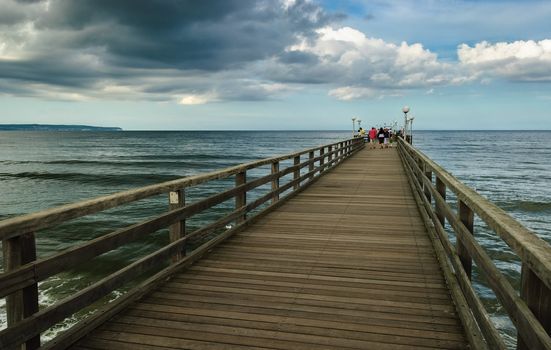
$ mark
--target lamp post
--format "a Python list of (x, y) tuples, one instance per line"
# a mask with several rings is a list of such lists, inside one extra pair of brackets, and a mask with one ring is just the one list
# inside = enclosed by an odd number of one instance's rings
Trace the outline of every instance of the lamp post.
[(412, 130), (413, 130), (412, 126), (414, 118), (414, 116), (410, 116), (407, 120), (408, 120), (410, 128), (409, 135), (409, 143), (412, 144)]
[(353, 122), (352, 130), (352, 134), (354, 137), (355, 133), (355, 125), (356, 117), (352, 117), (352, 124)]
[(404, 114), (404, 129), (403, 127), (404, 134), (403, 136), (406, 141), (408, 140), (407, 137), (407, 131), (408, 121), (407, 114), (410, 110), (409, 106), (404, 106), (402, 109), (402, 110)]

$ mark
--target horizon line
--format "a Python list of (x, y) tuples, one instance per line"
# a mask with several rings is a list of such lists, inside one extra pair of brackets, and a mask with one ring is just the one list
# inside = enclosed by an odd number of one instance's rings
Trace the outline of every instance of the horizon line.
[[(337, 129), (216, 129), (218, 130), (206, 129), (125, 129), (121, 127), (112, 127), (92, 126), (90, 127), (107, 128), (117, 128), (121, 130), (38, 130), (34, 129), (22, 130), (4, 130), (0, 129), (0, 131), (7, 131), (12, 132), (16, 131), (29, 132), (49, 132), (53, 131), (64, 132), (122, 132), (120, 131), (129, 132), (352, 132), (351, 130)], [(473, 132), (496, 131), (551, 131), (551, 129), (414, 129), (413, 132), (438, 131), (466, 131)], [(60, 124), (41, 124), (47, 126), (56, 126)], [(77, 126), (89, 126), (87, 125), (74, 125)], [(65, 125), (69, 127), (73, 125)]]

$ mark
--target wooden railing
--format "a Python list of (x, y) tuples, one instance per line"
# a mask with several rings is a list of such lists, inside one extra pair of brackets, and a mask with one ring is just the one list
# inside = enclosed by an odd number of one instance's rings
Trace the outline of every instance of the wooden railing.
[[(516, 327), (518, 333), (517, 342), (517, 349), (551, 349), (551, 339), (549, 335), (551, 328), (551, 246), (532, 232), (523, 226), (504, 211), (459, 181), (445, 170), (402, 139), (399, 139), (399, 147), (400, 155), (409, 178), (423, 218), (432, 236), (435, 248), (460, 316), (468, 334), (469, 340), (475, 348), (506, 349), (505, 344), (473, 289), (471, 282), (471, 273), (473, 261)], [(522, 265), (520, 292), (516, 290), (494, 264), (489, 255), (477, 241), (474, 226), (475, 215), (487, 224), (489, 228), (508, 245), (521, 261)], [(454, 193), (458, 202), (456, 211), (445, 201), (448, 190)], [(455, 248), (451, 243), (445, 229), (446, 221), (455, 233), (457, 241)]]
[[(0, 234), (4, 255), (4, 271), (0, 276), (0, 298), (5, 297), (8, 327), (0, 332), (0, 349), (35, 349), (41, 347), (40, 334), (56, 324), (137, 278), (149, 273), (147, 278), (115, 301), (108, 304), (102, 310), (79, 322), (69, 330), (46, 344), (43, 348), (54, 349), (65, 348), (178, 271), (188, 266), (225, 239), (263, 215), (270, 211), (317, 179), (324, 172), (332, 168), (364, 146), (362, 139), (351, 139), (282, 156), (252, 162), (201, 175), (193, 176), (114, 194), (5, 220), (0, 222)], [(168, 194), (169, 210), (151, 219), (115, 231), (48, 257), (36, 260), (36, 240), (41, 230), (57, 226), (67, 221), (161, 194)], [(67, 270), (100, 255), (169, 227), (170, 243), (158, 250), (133, 262), (125, 267), (68, 297), (46, 308), (39, 310), (38, 282)], [(223, 179), (231, 176), (235, 177), (235, 187), (196, 202), (187, 204), (185, 200), (185, 189), (212, 180)], [(214, 222), (191, 233), (186, 232), (186, 219), (233, 198), (235, 202), (234, 210)], [(233, 222), (233, 227), (222, 232), (186, 254), (186, 242), (193, 238), (220, 230)], [(271, 164), (271, 173), (248, 182), (246, 173), (252, 169), (259, 170)], [(247, 200), (247, 192), (266, 184), (271, 184), (270, 191), (253, 200)], [(291, 160), (293, 165), (280, 169), (281, 162)], [(280, 180), (289, 178), (292, 173), (292, 179), (283, 184)], [(168, 266), (160, 271), (159, 266), (165, 266), (169, 262)]]

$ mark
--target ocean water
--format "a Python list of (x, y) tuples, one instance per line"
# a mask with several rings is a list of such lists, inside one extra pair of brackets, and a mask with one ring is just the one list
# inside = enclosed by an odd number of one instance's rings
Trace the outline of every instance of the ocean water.
[[(334, 142), (350, 137), (350, 131), (314, 131), (214, 132), (0, 132), (0, 219), (6, 218), (111, 193), (215, 170), (245, 162)], [(498, 205), (545, 240), (551, 241), (551, 131), (414, 131), (414, 145), (461, 180)], [(38, 255), (42, 257), (152, 216), (166, 210), (167, 198), (160, 196), (69, 222), (53, 229), (41, 231), (38, 235)], [(41, 306), (46, 306), (88, 285), (102, 276), (135, 260), (137, 256), (154, 250), (167, 242), (167, 231), (159, 231), (146, 239), (101, 256), (68, 272), (41, 282)], [(507, 247), (477, 219), (475, 230), (477, 237), (512, 284), (518, 288), (521, 265)], [(475, 287), (499, 328), (507, 337), (509, 345), (514, 346), (515, 330), (475, 267), (474, 274)], [(229, 179), (207, 183), (185, 193), (189, 202), (205, 197), (233, 185)], [(231, 209), (231, 203), (226, 203), (188, 221), (190, 228), (199, 227)], [(92, 310), (85, 310), (46, 334), (46, 339)], [(5, 315), (0, 309), (0, 328), (5, 327)], [(115, 293), (106, 298), (105, 302), (116, 297)]]

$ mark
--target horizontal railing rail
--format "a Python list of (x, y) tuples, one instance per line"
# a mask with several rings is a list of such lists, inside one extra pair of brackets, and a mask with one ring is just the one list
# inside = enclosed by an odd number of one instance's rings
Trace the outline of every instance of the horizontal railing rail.
[[(523, 226), (503, 210), (455, 178), (448, 172), (401, 138), (399, 144), (400, 155), (413, 188), (419, 201), (420, 210), (427, 220), (426, 224), (433, 230), (445, 253), (446, 260), (443, 264), (452, 264), (455, 281), (451, 281), (459, 286), (469, 308), (476, 321), (476, 325), (484, 337), (486, 344), (492, 349), (505, 349), (504, 342), (475, 292), (471, 283), (471, 274), (473, 261), (507, 313), (518, 331), (517, 349), (551, 349), (551, 339), (549, 335), (551, 331), (551, 246), (534, 233)], [(521, 287), (518, 292), (499, 270), (483, 247), (478, 243), (474, 230), (475, 215), (479, 218), (516, 253), (522, 264)], [(449, 189), (457, 199), (457, 208), (455, 212), (446, 200), (446, 194)], [(445, 229), (446, 221), (452, 229), (456, 237), (455, 248), (451, 243)]]
[[(118, 193), (5, 220), (0, 222), (0, 234), (4, 255), (4, 271), (0, 276), (0, 298), (5, 296), (8, 327), (0, 332), (0, 348), (12, 349), (19, 347), (29, 350), (41, 347), (40, 335), (53, 326), (139, 277), (156, 269), (153, 275), (137, 285), (115, 301), (108, 304), (99, 312), (79, 322), (68, 331), (48, 342), (43, 348), (58, 349), (66, 347), (134, 301), (175, 272), (188, 266), (225, 239), (282, 203), (319, 178), (322, 174), (356, 152), (364, 146), (362, 139), (351, 139), (281, 156), (264, 159), (201, 175), (193, 176)], [(161, 194), (168, 194), (169, 202), (168, 211), (149, 219), (114, 231), (41, 259), (36, 259), (36, 239), (41, 230), (57, 226), (71, 220)], [(40, 310), (38, 306), (38, 282), (68, 270), (93, 258), (129, 244), (160, 230), (169, 228), (169, 244), (137, 260), (68, 297)], [(223, 179), (235, 175), (235, 186), (231, 188), (192, 203), (185, 203), (185, 189), (213, 180)], [(236, 202), (233, 210), (215, 221), (190, 233), (186, 233), (186, 220), (215, 206), (232, 199)], [(188, 243), (192, 238), (203, 237), (222, 230), (193, 250), (187, 251)], [(247, 171), (254, 169), (260, 170), (267, 165), (271, 165), (270, 173), (247, 181)], [(272, 184), (267, 192), (253, 200), (247, 200), (247, 193), (266, 184)], [(280, 170), (281, 162), (290, 160), (294, 163)], [(258, 212), (252, 212), (266, 203), (270, 204)], [(293, 175), (286, 183), (280, 183), (288, 175)], [(229, 224), (234, 224), (229, 230), (224, 227)], [(308, 155), (307, 159), (301, 160), (302, 155)]]

